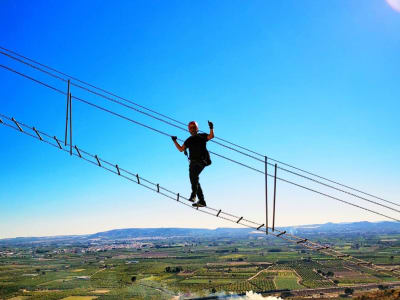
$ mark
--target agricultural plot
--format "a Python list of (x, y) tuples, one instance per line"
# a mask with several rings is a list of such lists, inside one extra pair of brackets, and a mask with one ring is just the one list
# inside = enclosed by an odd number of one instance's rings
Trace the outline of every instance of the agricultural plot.
[(274, 283), (276, 287), (276, 289), (290, 289), (288, 290), (301, 289), (305, 287), (299, 284), (300, 278), (298, 278), (296, 274), (292, 271), (287, 270), (283, 270), (276, 273), (276, 276), (274, 276)]
[(313, 262), (306, 262), (308, 263), (301, 262), (298, 262), (288, 265), (301, 277), (300, 284), (308, 288), (319, 288), (333, 286), (334, 284), (317, 273), (315, 267), (320, 267), (320, 265)]
[[(174, 239), (164, 241), (158, 241), (159, 247), (146, 247), (142, 249), (113, 249), (109, 247), (105, 250), (94, 252), (86, 252), (87, 245), (81, 248), (77, 246), (61, 250), (55, 246), (29, 252), (25, 249), (10, 249), (16, 253), (24, 253), (16, 257), (0, 257), (0, 299), (9, 299), (15, 297), (29, 297), (29, 299), (96, 299), (100, 300), (113, 299), (170, 299), (178, 294), (193, 295), (205, 295), (218, 291), (241, 293), (248, 291), (260, 292), (281, 289), (291, 290), (375, 282), (379, 283), (396, 279), (361, 268), (349, 268), (342, 260), (322, 258), (320, 253), (302, 252), (298, 246), (289, 247), (281, 244), (273, 247), (264, 240), (235, 239), (223, 241), (203, 240), (190, 241), (190, 247), (181, 239), (172, 247), (162, 245), (173, 244)], [(389, 256), (388, 261), (395, 262), (397, 258), (389, 258), (394, 253), (386, 249), (379, 254)], [(373, 256), (368, 247), (364, 247), (363, 256)], [(335, 273), (328, 279), (321, 275), (329, 272)], [(352, 250), (346, 245), (348, 252)]]
[(291, 277), (279, 276), (274, 279), (274, 283), (275, 283), (277, 289), (284, 289), (295, 290), (305, 288), (297, 282), (300, 280), (296, 277)]
[(270, 279), (255, 279), (250, 281), (249, 282), (254, 286), (253, 291), (257, 292), (261, 292), (266, 291), (275, 290), (276, 288), (274, 281)]

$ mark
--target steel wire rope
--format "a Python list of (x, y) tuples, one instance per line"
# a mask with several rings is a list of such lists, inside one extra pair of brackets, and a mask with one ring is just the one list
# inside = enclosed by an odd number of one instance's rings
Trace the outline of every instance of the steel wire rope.
[[(97, 159), (106, 164), (115, 168), (115, 165), (99, 157), (96, 158)], [(78, 148), (80, 152), (85, 154), (93, 158), (97, 157), (94, 155), (82, 149)], [(239, 217), (222, 211), (219, 213), (222, 215), (226, 215), (237, 219), (233, 221), (235, 221), (240, 218)], [(146, 179), (140, 176), (140, 180), (148, 183), (154, 186), (157, 186), (157, 184)], [(120, 170), (125, 172), (132, 176), (137, 176), (137, 174), (133, 174), (133, 173), (122, 168), (119, 168)], [(165, 188), (159, 185), (159, 188), (164, 190), (172, 194), (176, 195), (176, 193)], [(259, 226), (261, 224), (242, 218), (241, 222), (242, 221), (243, 221), (255, 224)], [(40, 134), (49, 138), (54, 138), (42, 131), (38, 130)], [(211, 211), (217, 212), (220, 210), (207, 206), (203, 209), (213, 210)], [(31, 127), (21, 122), (17, 123), (27, 128), (32, 129)], [(108, 170), (123, 177), (125, 177), (121, 175), (117, 173), (119, 172), (110, 169), (106, 168)], [(3, 114), (0, 113), (0, 116), (6, 119), (11, 120), (11, 119)], [(180, 195), (180, 198), (184, 199), (188, 201), (190, 200), (187, 197)], [(95, 161), (89, 161), (96, 165), (98, 165)], [(58, 140), (63, 143), (64, 143), (64, 141), (60, 139)], [(66, 146), (69, 146), (68, 142)], [(70, 151), (63, 149), (68, 152)], [(84, 158), (82, 157), (81, 157), (78, 155), (80, 158)], [(72, 154), (76, 155), (75, 153)], [(132, 181), (136, 182), (135, 180)]]
[[(395, 209), (388, 206), (355, 194), (322, 182), (317, 180), (282, 167), (278, 166), (278, 170), (279, 169), (292, 174), (314, 182), (319, 184), (349, 195), (363, 200), (392, 210), (400, 213), (400, 210)], [(113, 102), (131, 109), (172, 126), (182, 130), (186, 132), (186, 129), (176, 125), (169, 122), (153, 116), (145, 112), (139, 110), (133, 107), (111, 98), (93, 91), (77, 84), (71, 83), (73, 85)], [(0, 55), (1, 54), (8, 56), (18, 61), (47, 74), (65, 82), (68, 80), (41, 69), (35, 66), (13, 57), (6, 53), (0, 51)], [(265, 163), (265, 161), (243, 152), (228, 146), (222, 144), (212, 140), (210, 141), (213, 142), (224, 147), (254, 159), (260, 162)], [(397, 206), (400, 206), (399, 204), (383, 199), (380, 200)], [(212, 153), (223, 158), (230, 160), (230, 159), (210, 151)], [(250, 167), (247, 165), (239, 164), (248, 168)], [(266, 163), (271, 166), (275, 166), (271, 163)], [(251, 168), (249, 169), (256, 170), (255, 168)], [(236, 160), (232, 162), (238, 163)], [(21, 75), (21, 73), (16, 72), (16, 73)]]
[[(295, 236), (278, 229), (274, 230), (283, 233), (292, 239), (282, 238), (288, 241), (295, 241), (304, 240), (308, 243), (310, 243), (318, 247), (326, 247), (319, 244), (300, 237)], [(97, 166), (99, 165), (96, 162), (89, 160), (82, 156), (73, 153), (73, 155), (83, 159)], [(57, 148), (64, 150), (65, 152), (69, 152), (69, 151), (45, 140), (41, 139), (41, 141), (44, 141), (49, 144)], [(83, 150), (79, 149), (80, 152), (90, 156), (90, 157), (94, 158), (97, 156)], [(224, 214), (235, 218), (235, 220), (229, 220), (229, 221), (237, 223), (236, 219), (240, 217), (227, 213)], [(105, 167), (100, 165), (103, 168), (115, 174), (121, 175), (116, 172), (115, 170), (111, 169)], [(44, 132), (37, 130), (40, 134), (49, 138), (53, 138), (51, 136)], [(113, 167), (115, 167), (115, 165), (109, 162), (104, 160), (97, 157), (101, 161), (108, 164)], [(31, 127), (19, 121), (18, 124), (30, 129), (32, 129)], [(24, 131), (22, 132), (26, 134), (37, 139), (38, 137)], [(13, 120), (8, 117), (2, 114), (0, 114), (4, 119)], [(136, 181), (126, 176), (121, 176), (128, 179), (136, 183)], [(242, 225), (247, 226), (254, 229), (258, 230), (260, 229), (240, 223)], [(16, 130), (19, 130), (13, 126), (8, 125), (10, 124), (4, 124)], [(270, 234), (279, 237), (282, 235), (272, 233)], [(151, 184), (153, 185), (157, 185), (151, 181), (145, 180)], [(257, 222), (249, 221), (255, 224), (260, 225)], [(58, 141), (63, 143), (64, 141), (60, 139)], [(134, 176), (136, 175), (130, 172), (128, 172)], [(149, 188), (154, 191), (158, 191), (151, 188)], [(217, 211), (216, 208), (212, 210)], [(246, 219), (240, 219), (243, 221)], [(142, 180), (145, 178), (141, 178)], [(174, 192), (170, 192), (174, 194)], [(170, 197), (171, 199), (175, 199)], [(334, 249), (328, 248), (332, 250)], [(339, 251), (335, 251), (339, 253)], [(362, 261), (365, 262), (367, 261)]]
[[(6, 51), (50, 70), (98, 90), (142, 108), (179, 124), (186, 125), (185, 123), (172, 118), (122, 97), (74, 77), (69, 75), (43, 64), (29, 58), (6, 48), (0, 46), (0, 48)], [(338, 182), (316, 174), (294, 166), (270, 157), (268, 158), (273, 161), (302, 172), (346, 188), (380, 200), (400, 207), (400, 205), (391, 201), (382, 198)], [(0, 51), (0, 53), (49, 75), (64, 81), (68, 81), (67, 80), (44, 70), (17, 58), (9, 54)], [(264, 155), (218, 137), (215, 138), (239, 148), (262, 157), (266, 157)], [(214, 141), (211, 141), (222, 146), (264, 163), (264, 161), (253, 156), (237, 150), (233, 148)], [(89, 89), (71, 82), (71, 83), (79, 88), (83, 89), (100, 96), (111, 100), (124, 106), (124, 104), (109, 98), (104, 95), (100, 94)], [(186, 129), (136, 109), (131, 107), (132, 109), (173, 126), (186, 131)], [(281, 170), (288, 171), (286, 169), (279, 167)], [(321, 184), (320, 181), (312, 180)], [(293, 173), (300, 176), (299, 174)], [(308, 179), (307, 177), (303, 177)], [(352, 195), (354, 194), (348, 193)]]
[[(275, 177), (279, 180), (307, 190), (327, 197), (341, 202), (364, 210), (396, 221), (400, 221), (400, 220), (372, 210), (352, 203), (330, 195), (316, 190), (293, 182), (279, 177)], [(72, 96), (71, 98), (79, 101), (91, 106), (109, 113), (131, 122), (166, 136), (170, 137), (171, 135), (162, 131), (132, 119), (88, 101), (78, 97)], [(66, 96), (66, 92), (51, 86), (27, 75), (0, 64), (0, 67), (15, 73), (33, 81), (51, 89), (60, 93)], [(250, 166), (227, 157), (212, 151), (208, 152), (232, 162), (265, 175), (265, 172), (262, 171)], [(394, 211), (399, 212), (399, 211), (393, 208), (388, 207), (382, 204), (369, 200), (363, 198), (357, 197), (361, 199), (384, 207)], [(267, 174), (267, 176), (274, 178), (274, 175)], [(178, 139), (179, 141), (183, 141), (182, 139)]]
[[(303, 178), (347, 194), (352, 196), (386, 208), (391, 209), (397, 212), (400, 212), (399, 210), (393, 209), (387, 206), (368, 199), (347, 191), (338, 188), (309, 177), (287, 169), (282, 167), (278, 166), (278, 168), (284, 171)], [(172, 126), (182, 130), (186, 132), (186, 129), (169, 122), (157, 117), (152, 116), (152, 115), (120, 102), (116, 100), (91, 90), (85, 87), (76, 84), (71, 81), (71, 85), (72, 85), (104, 98), (108, 100), (131, 109)], [(42, 72), (65, 82), (67, 82), (67, 80), (63, 78), (39, 68), (35, 66), (1, 51), (0, 53), (27, 65)], [(265, 161), (243, 152), (215, 141), (211, 140), (213, 142), (224, 147), (254, 159), (260, 162), (265, 163)], [(380, 200), (397, 206), (400, 206), (399, 204), (383, 199)], [(272, 163), (266, 163), (269, 165), (274, 166)], [(354, 189), (352, 189), (362, 193), (364, 192)], [(314, 176), (316, 176), (315, 174), (309, 173)], [(290, 167), (297, 169), (291, 165)], [(288, 165), (281, 162), (281, 164)], [(337, 185), (339, 183), (333, 182)], [(299, 169), (300, 170), (304, 172), (303, 170)], [(272, 159), (270, 160), (276, 161)]]
[[(320, 252), (330, 256), (332, 256), (353, 264), (376, 271), (383, 272), (387, 274), (391, 273), (398, 274), (398, 270), (389, 270), (389, 271), (370, 262), (356, 258), (346, 254), (344, 254), (330, 247), (328, 248), (317, 243), (298, 237), (286, 233), (282, 234), (274, 234), (272, 231), (270, 234), (283, 240), (299, 243), (296, 239), (307, 241), (301, 244), (306, 248), (316, 251), (320, 248), (325, 248), (325, 250)], [(4, 115), (0, 114), (4, 118), (14, 122), (17, 124), (18, 128), (3, 122), (0, 118), (0, 125), (4, 125), (14, 129), (27, 135), (44, 142), (52, 146), (65, 152), (69, 153), (69, 150), (63, 148), (59, 142), (65, 142), (61, 140), (57, 140), (58, 145), (47, 141), (40, 137), (21, 130), (20, 125), (40, 133), (44, 136), (51, 138), (51, 136), (41, 131), (35, 129), (21, 122), (17, 123), (15, 119), (10, 118)], [(121, 175), (114, 170), (100, 165), (100, 167), (104, 169), (145, 187), (149, 189), (175, 201), (176, 199), (157, 190), (138, 182), (135, 180), (126, 176)], [(199, 211), (234, 223), (238, 223), (237, 221), (219, 215), (215, 215), (209, 212), (202, 210)], [(73, 153), (74, 156), (82, 159), (94, 165), (98, 166), (97, 163), (84, 157), (79, 154)], [(265, 230), (242, 223), (240, 225), (260, 231), (265, 232)], [(195, 207), (178, 200), (178, 202), (187, 206), (193, 209)], [(349, 260), (352, 259), (359, 261), (361, 263), (356, 263)], [(338, 253), (338, 255), (334, 255), (328, 251)], [(92, 157), (97, 157), (91, 153), (88, 154)], [(83, 150), (82, 149), (82, 153), (89, 153)], [(312, 244), (312, 246), (306, 245), (308, 243)], [(252, 222), (256, 225), (260, 223)], [(114, 164), (109, 163), (110, 165), (115, 166)], [(56, 139), (55, 135), (53, 138)]]
[[(107, 96), (94, 91), (73, 82), (70, 82), (71, 85), (79, 88), (110, 101), (140, 113), (174, 127), (187, 132), (187, 129), (184, 127), (182, 127), (154, 116), (150, 114), (116, 100)], [(13, 57), (10, 55), (1, 51), (0, 53), (31, 67), (50, 76), (65, 82), (69, 81), (68, 80), (44, 70), (17, 58)], [(210, 141), (236, 152), (249, 157), (258, 161), (264, 163), (264, 160), (258, 158), (223, 144), (212, 140)], [(77, 79), (70, 77), (75, 80)], [(186, 124), (181, 123), (185, 126)], [(114, 97), (118, 96), (113, 95)]]
[[(329, 256), (333, 256), (337, 258), (341, 259), (349, 263), (376, 271), (388, 273), (389, 272), (396, 274), (398, 274), (397, 270), (387, 270), (381, 267), (375, 265), (370, 262), (356, 258), (352, 257), (348, 255), (343, 256), (342, 253), (331, 248), (328, 249), (335, 252), (339, 255), (332, 254), (327, 251), (320, 251)], [(120, 176), (132, 182), (137, 183), (136, 181), (126, 176), (119, 174), (113, 170), (110, 169), (103, 166), (100, 166), (104, 169)], [(297, 241), (286, 237), (282, 235), (278, 235), (273, 233), (269, 233), (272, 235), (281, 239), (292, 243)], [(164, 196), (173, 200), (176, 200), (167, 194), (161, 193), (154, 189), (148, 186), (138, 183), (148, 189), (152, 191), (157, 192)], [(92, 164), (97, 166), (97, 163), (77, 154), (73, 153), (73, 155), (82, 159)], [(56, 145), (41, 138), (40, 140), (60, 150), (59, 146)], [(318, 251), (318, 248), (313, 247), (306, 244), (301, 245), (311, 250)], [(236, 220), (232, 220), (221, 216), (215, 216), (227, 221), (237, 223)], [(240, 225), (257, 230), (257, 231), (261, 229), (241, 223), (240, 222)], [(38, 137), (32, 134), (28, 133), (24, 131), (23, 133), (36, 139), (39, 139)], [(5, 123), (3, 124), (14, 129), (18, 131), (19, 129), (11, 125)], [(193, 208), (192, 206), (183, 202), (179, 201), (182, 204), (191, 208)], [(214, 216), (214, 214), (201, 210), (200, 211), (209, 215)], [(346, 258), (355, 259), (361, 263), (353, 262)], [(39, 132), (43, 135), (50, 137), (50, 136), (40, 130)], [(20, 122), (19, 124), (31, 129), (30, 127)], [(64, 151), (68, 153), (69, 151), (63, 148), (60, 148)], [(292, 238), (295, 237), (287, 234), (286, 235)], [(82, 153), (89, 153), (83, 150), (82, 149)], [(314, 244), (318, 247), (318, 243), (311, 243)], [(6, 116), (2, 115), (4, 117), (8, 119)], [(58, 141), (63, 142), (62, 139)], [(259, 224), (254, 222), (252, 223)], [(302, 239), (297, 237), (295, 238)], [(90, 154), (92, 157), (94, 156)]]
[[(117, 175), (125, 178), (133, 182), (148, 188), (175, 201), (179, 202), (197, 210), (196, 208), (189, 204), (187, 204), (169, 195), (159, 192), (155, 189), (143, 184), (142, 182), (138, 183), (136, 180), (119, 173), (113, 169), (108, 168), (103, 165), (99, 166), (97, 162), (88, 159), (73, 152), (72, 155), (85, 160), (96, 166), (100, 167), (113, 173)], [(62, 146), (64, 142), (62, 139), (58, 139), (61, 145), (61, 147), (55, 144), (43, 139), (42, 141), (53, 146), (54, 147), (68, 153), (70, 152)], [(222, 211), (221, 214), (217, 217), (236, 223), (236, 221), (239, 217), (229, 214), (230, 216), (235, 217), (235, 221), (221, 216), (223, 213)], [(79, 151), (93, 158), (96, 156), (89, 153), (84, 150), (79, 148)], [(18, 131), (20, 131), (19, 129), (9, 124), (5, 123), (0, 123), (0, 125), (4, 125), (12, 128)], [(23, 130), (22, 134), (23, 133), (36, 139), (40, 139), (36, 136)], [(54, 138), (42, 131), (38, 130), (40, 134), (49, 138)], [(18, 120), (18, 124), (23, 126), (32, 130), (31, 127), (19, 121)], [(140, 181), (145, 181), (153, 185), (157, 185), (150, 181), (146, 180), (142, 177), (140, 177)], [(104, 160), (100, 158), (97, 158), (101, 161), (115, 167), (115, 165)], [(218, 211), (217, 209), (209, 207), (205, 207), (202, 209), (211, 209), (214, 211)], [(6, 119), (11, 120), (10, 118), (0, 113), (0, 116)], [(189, 201), (188, 198), (182, 196), (181, 198)], [(201, 211), (209, 214), (215, 216), (214, 214), (200, 210)], [(248, 226), (242, 222), (241, 225)], [(177, 193), (171, 192), (175, 195)], [(69, 145), (67, 142), (67, 148)], [(136, 175), (130, 172), (130, 174)]]

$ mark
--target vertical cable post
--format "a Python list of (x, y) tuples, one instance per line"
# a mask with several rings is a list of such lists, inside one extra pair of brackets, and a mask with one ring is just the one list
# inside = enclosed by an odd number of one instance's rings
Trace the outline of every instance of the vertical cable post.
[(177, 201), (181, 200), (180, 199), (180, 195), (181, 194), (177, 193)]
[(160, 188), (159, 184), (155, 185), (157, 186), (157, 192), (160, 192)]
[(140, 184), (140, 179), (138, 174), (136, 174), (137, 179), (137, 183)]
[(273, 216), (272, 231), (276, 230), (275, 229), (275, 212), (276, 196), (276, 187), (277, 171), (277, 164), (275, 164), (274, 181), (274, 190), (273, 207)]
[(70, 116), (69, 114), (70, 120), (70, 155), (72, 155), (72, 96), (70, 92), (69, 96), (70, 100), (69, 98), (69, 104), (70, 106), (69, 110)]
[(67, 89), (67, 97), (66, 114), (66, 118), (65, 135), (65, 146), (67, 146), (68, 130), (68, 121), (69, 109), (70, 93), (70, 80), (68, 80)]
[(265, 156), (265, 198), (266, 206), (265, 204), (266, 210), (266, 224), (265, 222), (266, 229), (266, 233), (268, 236), (268, 188), (267, 184), (268, 180), (267, 166), (268, 164), (267, 160), (267, 156)]

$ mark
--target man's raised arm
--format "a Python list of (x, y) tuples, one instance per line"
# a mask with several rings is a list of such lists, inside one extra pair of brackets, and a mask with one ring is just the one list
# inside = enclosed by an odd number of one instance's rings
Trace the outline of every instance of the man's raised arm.
[(207, 137), (208, 140), (212, 140), (210, 139), (214, 138), (214, 136), (213, 123), (209, 121), (208, 120), (209, 129), (210, 127), (210, 132)]
[(186, 147), (183, 143), (182, 147), (177, 141), (177, 137), (175, 136), (171, 136), (171, 138), (173, 141), (177, 149), (181, 152), (183, 152), (186, 148)]

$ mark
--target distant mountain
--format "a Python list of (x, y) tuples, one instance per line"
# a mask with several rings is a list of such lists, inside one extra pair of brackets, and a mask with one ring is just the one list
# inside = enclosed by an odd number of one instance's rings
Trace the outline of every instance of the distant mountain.
[(285, 227), (284, 230), (297, 233), (322, 234), (344, 234), (342, 233), (351, 234), (396, 234), (400, 233), (400, 222), (392, 222), (388, 221), (378, 222), (372, 222), (362, 221), (364, 222), (342, 223), (333, 223), (319, 224), (309, 225), (295, 226)]
[(221, 236), (233, 236), (248, 235), (253, 230), (248, 228), (226, 228), (208, 229), (186, 228), (132, 228), (128, 229), (120, 229), (101, 232), (87, 236), (90, 239), (100, 238), (105, 239), (121, 239), (147, 237), (181, 237), (188, 236), (186, 237), (214, 236), (212, 237)]
[[(224, 237), (241, 237), (255, 234), (255, 230), (248, 228), (222, 228), (212, 229), (190, 228), (130, 228), (126, 229), (118, 229), (86, 235), (57, 236), (51, 237), (22, 237), (6, 239), (0, 239), (0, 246), (13, 245), (58, 244), (56, 243), (73, 244), (87, 243), (94, 240), (101, 240), (105, 241), (120, 240), (136, 238), (159, 238), (182, 237), (192, 237), (190, 238), (203, 237), (215, 238)], [(278, 229), (289, 231), (289, 233), (308, 236), (315, 235), (357, 235), (394, 234), (400, 234), (400, 222), (364, 222), (342, 223), (330, 223), (283, 227)]]

